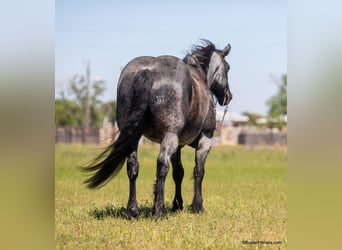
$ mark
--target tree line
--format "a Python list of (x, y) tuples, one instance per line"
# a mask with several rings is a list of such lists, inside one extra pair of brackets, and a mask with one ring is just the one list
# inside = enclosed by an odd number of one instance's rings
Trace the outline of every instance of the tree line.
[(260, 119), (264, 117), (262, 115), (249, 112), (244, 112), (243, 114), (249, 117), (248, 125), (260, 127), (268, 127), (272, 128), (275, 127), (280, 129), (286, 125), (287, 123), (284, 118), (287, 114), (287, 74), (283, 74), (279, 79), (274, 79), (274, 84), (276, 84), (278, 88), (277, 93), (269, 98), (266, 102), (267, 108), (268, 108), (267, 112), (266, 123), (259, 123)]
[[(77, 128), (80, 128), (84, 126), (87, 106), (86, 103), (88, 101), (90, 120), (90, 127), (100, 128), (102, 125), (104, 117), (108, 117), (109, 121), (113, 123), (115, 121), (116, 107), (116, 101), (102, 102), (99, 98), (103, 93), (105, 89), (105, 82), (102, 80), (96, 80), (91, 82), (90, 86), (87, 86), (85, 77), (81, 75), (75, 75), (69, 82), (69, 87), (72, 98), (66, 98), (64, 92), (61, 93), (61, 98), (55, 100), (55, 122), (56, 126), (69, 126)], [(87, 101), (87, 91), (89, 91), (89, 97)]]

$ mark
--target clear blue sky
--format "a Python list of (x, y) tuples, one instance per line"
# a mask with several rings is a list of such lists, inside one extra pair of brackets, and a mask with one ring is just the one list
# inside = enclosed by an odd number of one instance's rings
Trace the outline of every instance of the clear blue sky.
[(287, 6), (284, 0), (271, 0), (201, 1), (197, 0), (183, 1), (178, 0), (168, 1), (135, 1), (131, 0), (121, 1), (57, 0), (55, 4), (55, 96), (58, 97), (61, 90), (67, 87), (68, 81), (76, 74), (85, 74), (86, 61), (91, 61), (91, 78), (102, 77), (106, 83), (106, 91), (102, 97), (103, 101), (114, 100), (116, 96), (117, 81), (122, 68), (127, 62), (135, 57), (145, 55), (155, 56), (168, 54), (183, 58), (188, 50), (202, 38), (208, 39), (221, 49), (229, 42), (232, 46), (231, 54), (226, 58), (231, 66), (229, 77), (230, 87), (234, 97), (229, 107), (231, 112), (241, 112), (245, 111), (254, 112), (265, 115), (267, 111), (266, 100), (276, 92), (277, 88), (272, 79), (275, 77), (279, 79), (282, 74), (287, 73)]

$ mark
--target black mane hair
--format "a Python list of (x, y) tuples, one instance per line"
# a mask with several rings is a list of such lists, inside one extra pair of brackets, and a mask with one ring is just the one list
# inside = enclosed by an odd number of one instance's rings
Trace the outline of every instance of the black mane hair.
[(184, 58), (183, 61), (188, 64), (193, 65), (197, 65), (199, 66), (206, 72), (209, 65), (210, 59), (212, 54), (216, 49), (215, 45), (211, 42), (210, 41), (205, 39), (200, 39), (201, 45), (194, 45)]

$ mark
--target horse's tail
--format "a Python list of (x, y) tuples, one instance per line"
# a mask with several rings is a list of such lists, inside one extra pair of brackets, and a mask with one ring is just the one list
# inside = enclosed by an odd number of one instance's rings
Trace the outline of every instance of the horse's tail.
[(89, 165), (81, 168), (82, 171), (92, 172), (96, 170), (95, 174), (84, 182), (88, 188), (96, 188), (104, 185), (120, 171), (126, 159), (131, 152), (133, 143), (138, 143), (143, 131), (143, 119), (147, 106), (152, 84), (152, 72), (149, 70), (143, 70), (138, 72), (133, 81), (132, 88), (133, 94), (128, 114), (124, 125), (120, 130), (120, 134), (117, 140), (110, 145)]

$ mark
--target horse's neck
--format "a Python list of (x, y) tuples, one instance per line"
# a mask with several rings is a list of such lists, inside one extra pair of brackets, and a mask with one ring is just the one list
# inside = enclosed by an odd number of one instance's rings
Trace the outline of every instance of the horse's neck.
[(192, 98), (200, 98), (200, 103), (205, 106), (207, 106), (207, 102), (210, 102), (212, 99), (212, 94), (207, 84), (207, 82), (205, 74), (196, 68), (191, 66), (188, 66), (192, 81), (192, 91), (193, 93)]
[(207, 78), (205, 70), (202, 68), (196, 58), (191, 56), (192, 55), (188, 55), (183, 61), (188, 65), (188, 67), (192, 81), (192, 85), (193, 93), (194, 95), (194, 91), (200, 92), (201, 93), (205, 93), (206, 97), (205, 100), (202, 100), (204, 103), (206, 99), (212, 101), (213, 99), (213, 95), (207, 82)]
[(192, 79), (197, 81), (200, 84), (204, 85), (208, 87), (207, 82), (206, 74), (205, 73), (203, 69), (198, 65), (195, 66), (191, 65), (192, 66), (188, 66), (189, 71)]

